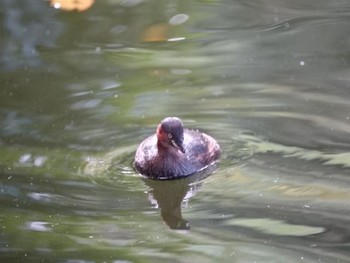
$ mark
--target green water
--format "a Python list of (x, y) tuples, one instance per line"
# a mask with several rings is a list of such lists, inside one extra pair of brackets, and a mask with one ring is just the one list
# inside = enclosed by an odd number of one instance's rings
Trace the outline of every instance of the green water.
[[(349, 3), (342, 1), (252, 1), (98, 1), (85, 13), (56, 11), (45, 1), (29, 0), (0, 2), (2, 20), (0, 44), (0, 262), (11, 262), (252, 262), (350, 262), (350, 177), (350, 140)], [(200, 129), (216, 138), (222, 149), (221, 161), (211, 176), (166, 182), (143, 180), (132, 169), (133, 156), (139, 143), (155, 131), (158, 122), (166, 116), (179, 116), (187, 128)], [(162, 25), (166, 33), (156, 32), (161, 41), (147, 42), (144, 34), (153, 25)]]

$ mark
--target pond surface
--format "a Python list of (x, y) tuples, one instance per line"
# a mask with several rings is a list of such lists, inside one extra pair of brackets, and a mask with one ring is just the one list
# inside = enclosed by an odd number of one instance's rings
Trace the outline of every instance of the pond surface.
[[(0, 262), (292, 262), (350, 262), (350, 19), (350, 4), (346, 1), (173, 1), (97, 0), (87, 12), (69, 12), (51, 7), (47, 1), (31, 0), (12, 0), (0, 2), (2, 16), (0, 62), (0, 203)], [(208, 177), (162, 182), (141, 179), (133, 170), (132, 163), (136, 148), (143, 139), (154, 133), (158, 122), (166, 116), (179, 116), (187, 127), (201, 130), (215, 137), (221, 146), (223, 154), (216, 170)]]

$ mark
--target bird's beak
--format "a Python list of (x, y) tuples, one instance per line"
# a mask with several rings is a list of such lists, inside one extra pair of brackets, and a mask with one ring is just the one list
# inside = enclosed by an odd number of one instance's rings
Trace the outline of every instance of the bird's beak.
[(177, 143), (173, 140), (171, 140), (172, 145), (183, 153), (185, 153), (185, 150), (181, 142), (181, 144), (179, 143)]

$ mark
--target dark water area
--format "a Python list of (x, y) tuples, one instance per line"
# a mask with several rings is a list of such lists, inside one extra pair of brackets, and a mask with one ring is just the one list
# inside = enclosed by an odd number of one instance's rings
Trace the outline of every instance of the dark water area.
[[(69, 12), (53, 8), (47, 1), (33, 0), (0, 1), (2, 22), (0, 32), (0, 254), (1, 262), (244, 262), (350, 262), (350, 19), (350, 3), (346, 1), (165, 1), (119, 0), (97, 1), (86, 12)], [(179, 116), (187, 128), (198, 129), (216, 138), (222, 149), (221, 161), (211, 175), (203, 174), (188, 179), (162, 182), (145, 179), (136, 174), (132, 166), (133, 157), (139, 142), (154, 132), (159, 121), (167, 116)]]

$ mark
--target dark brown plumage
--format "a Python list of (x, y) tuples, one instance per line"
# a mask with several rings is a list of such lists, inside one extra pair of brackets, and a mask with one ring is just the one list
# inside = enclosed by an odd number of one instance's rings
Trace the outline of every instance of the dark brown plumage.
[(141, 143), (136, 152), (134, 162), (135, 169), (141, 174), (150, 178), (157, 179), (173, 179), (188, 176), (204, 169), (220, 158), (220, 148), (216, 141), (210, 135), (193, 130), (184, 129), (182, 122), (178, 117), (167, 117), (158, 126), (156, 134), (147, 138)]

